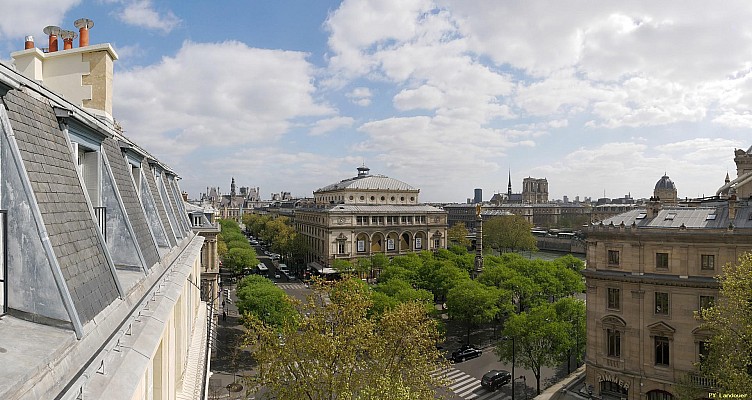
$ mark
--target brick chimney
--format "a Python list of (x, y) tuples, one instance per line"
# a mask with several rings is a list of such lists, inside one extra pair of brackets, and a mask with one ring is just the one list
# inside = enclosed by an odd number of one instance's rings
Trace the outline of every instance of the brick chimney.
[(647, 203), (646, 206), (647, 210), (647, 218), (652, 218), (656, 217), (659, 212), (662, 208), (661, 200), (657, 197), (651, 197)]
[[(112, 123), (112, 101), (114, 62), (118, 57), (111, 45), (107, 43), (88, 46), (89, 30), (94, 24), (91, 20), (83, 18), (75, 22), (80, 31), (79, 36), (86, 35), (86, 46), (73, 48), (73, 40), (76, 32), (64, 31), (57, 27), (46, 27), (45, 33), (58, 35), (66, 32), (63, 37), (65, 41), (64, 50), (45, 53), (32, 46), (24, 50), (11, 53), (16, 70), (26, 77), (37, 81), (46, 87), (60, 94), (69, 101), (80, 106)], [(80, 44), (85, 42), (81, 39)]]

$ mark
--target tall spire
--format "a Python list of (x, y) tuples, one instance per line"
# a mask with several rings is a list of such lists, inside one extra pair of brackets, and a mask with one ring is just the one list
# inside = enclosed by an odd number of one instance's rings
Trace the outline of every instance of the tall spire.
[(507, 193), (511, 198), (512, 192), (511, 173), (511, 168), (509, 171), (508, 184), (508, 189)]
[(235, 181), (233, 176), (231, 183), (231, 189), (230, 194), (231, 196), (235, 196), (236, 192), (236, 186)]

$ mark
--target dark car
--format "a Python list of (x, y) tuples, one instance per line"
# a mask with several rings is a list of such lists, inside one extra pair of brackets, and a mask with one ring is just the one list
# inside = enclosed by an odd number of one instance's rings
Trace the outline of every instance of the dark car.
[(463, 345), (460, 349), (452, 353), (452, 358), (451, 356), (452, 361), (457, 362), (462, 362), (468, 359), (482, 356), (482, 350), (479, 349), (472, 345)]
[(481, 382), (481, 386), (491, 391), (495, 391), (504, 385), (511, 382), (512, 377), (510, 372), (503, 370), (492, 370), (483, 375)]

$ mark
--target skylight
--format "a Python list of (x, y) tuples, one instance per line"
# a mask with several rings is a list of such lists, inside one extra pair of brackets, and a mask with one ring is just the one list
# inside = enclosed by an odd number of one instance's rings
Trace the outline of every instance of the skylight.
[(668, 213), (665, 218), (664, 220), (674, 220), (674, 219), (676, 215), (676, 213)]
[(636, 219), (640, 220), (638, 219), (644, 219), (647, 215), (647, 213), (641, 212), (641, 214), (640, 212), (636, 218)]
[(706, 218), (706, 220), (715, 220), (716, 218), (716, 214), (708, 214)]

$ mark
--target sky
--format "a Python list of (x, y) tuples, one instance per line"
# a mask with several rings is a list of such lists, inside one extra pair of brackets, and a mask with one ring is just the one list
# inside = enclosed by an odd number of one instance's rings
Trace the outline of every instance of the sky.
[(228, 194), (233, 176), (238, 186), (259, 187), (264, 200), (282, 191), (309, 198), (314, 190), (356, 175), (359, 165), (419, 188), (422, 202), (465, 202), (480, 187), (486, 201), (496, 192), (506, 192), (510, 173), (513, 192), (521, 193), (523, 177), (547, 178), (550, 198), (651, 197), (656, 182), (667, 173), (683, 198), (716, 194), (727, 173), (736, 178), (733, 149), (752, 147), (752, 3), (745, 1), (708, 2), (704, 1), (628, 1), (328, 0), (0, 0), (0, 61), (9, 62), (11, 52), (23, 49), (25, 35), (33, 35), (39, 48), (47, 46), (43, 28), (49, 24), (76, 31), (72, 23), (82, 16), (93, 20), (90, 44), (111, 43), (116, 52), (113, 113), (128, 137), (166, 164), (181, 177), (180, 186), (193, 199), (213, 186)]

